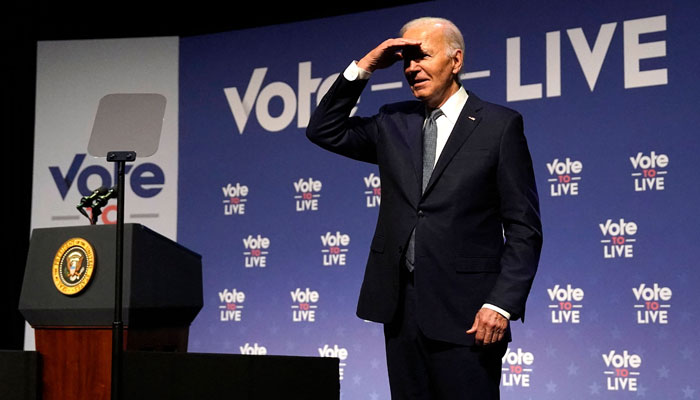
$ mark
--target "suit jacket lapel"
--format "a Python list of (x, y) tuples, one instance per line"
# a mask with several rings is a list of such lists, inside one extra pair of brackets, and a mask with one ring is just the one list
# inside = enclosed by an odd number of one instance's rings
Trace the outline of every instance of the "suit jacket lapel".
[(463, 108), (446, 144), (442, 151), (434, 169), (425, 191), (423, 194), (425, 196), (430, 190), (454, 156), (481, 121), (480, 112), (482, 108), (482, 101), (474, 94), (469, 92), (468, 100)]

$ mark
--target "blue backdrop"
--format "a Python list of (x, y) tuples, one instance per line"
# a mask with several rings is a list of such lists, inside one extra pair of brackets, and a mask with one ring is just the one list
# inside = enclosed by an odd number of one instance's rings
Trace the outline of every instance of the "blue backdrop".
[[(180, 39), (180, 140), (178, 241), (204, 255), (205, 305), (191, 328), (190, 352), (333, 356), (341, 358), (341, 392), (344, 399), (389, 399), (381, 325), (355, 318), (356, 301), (381, 197), (377, 167), (323, 152), (304, 137), (308, 117), (339, 72), (387, 37), (393, 37), (406, 20), (425, 15), (447, 16), (461, 28), (467, 43), (463, 84), (484, 99), (511, 107), (523, 113), (540, 196), (545, 239), (540, 268), (530, 296), (526, 323), (513, 322), (514, 339), (503, 362), (502, 398), (565, 399), (616, 398), (699, 399), (697, 322), (699, 272), (697, 167), (700, 87), (696, 78), (700, 56), (697, 43), (700, 2), (622, 1), (553, 2), (537, 1), (440, 1), (327, 19)], [(372, 115), (382, 104), (411, 98), (398, 65), (374, 74), (357, 107), (357, 115)]]

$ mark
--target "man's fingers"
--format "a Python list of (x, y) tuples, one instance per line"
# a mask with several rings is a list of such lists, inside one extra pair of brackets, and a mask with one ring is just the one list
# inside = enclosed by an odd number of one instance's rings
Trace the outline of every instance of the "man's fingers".
[(477, 314), (471, 328), (465, 333), (470, 334), (476, 333), (474, 338), (477, 345), (486, 345), (498, 342), (503, 339), (508, 322), (504, 317), (492, 310), (488, 309), (481, 309)]
[(494, 328), (488, 324), (483, 324), (482, 322), (483, 330), (483, 339), (481, 344), (487, 345), (493, 343), (495, 334), (496, 334)]
[(498, 342), (499, 342), (503, 339), (504, 335), (504, 333), (503, 332), (499, 332), (497, 336), (495, 341)]
[(475, 343), (479, 345), (483, 343), (486, 337), (486, 328), (482, 320), (481, 322), (477, 316), (477, 327), (475, 337)]
[(422, 42), (418, 40), (401, 38), (391, 38), (393, 39), (388, 39), (379, 46), (384, 46), (387, 48), (393, 48), (397, 49), (402, 48), (406, 46), (420, 46)]
[(465, 332), (468, 334), (472, 334), (476, 333), (475, 337), (474, 339), (476, 344), (478, 345), (482, 344), (484, 336), (484, 332), (483, 325), (480, 324), (480, 320), (477, 313), (477, 316), (474, 321), (472, 327), (468, 330)]
[(377, 69), (381, 69), (386, 68), (392, 65), (396, 62), (402, 59), (401, 50), (407, 46), (420, 46), (421, 41), (417, 40), (400, 38), (392, 38), (386, 40), (367, 54), (358, 62), (358, 66), (370, 72), (372, 72)]
[(497, 342), (499, 333), (498, 332), (498, 328), (492, 324), (486, 324), (485, 331), (485, 336), (483, 344), (487, 345), (490, 344)]
[(483, 344), (490, 344), (498, 342), (500, 339), (499, 337), (500, 335), (498, 330), (493, 330), (492, 332), (491, 330), (488, 340)]
[(475, 319), (472, 326), (469, 330), (466, 331), (467, 334), (472, 334), (476, 332), (478, 328), (479, 322), (478, 324), (478, 319)]

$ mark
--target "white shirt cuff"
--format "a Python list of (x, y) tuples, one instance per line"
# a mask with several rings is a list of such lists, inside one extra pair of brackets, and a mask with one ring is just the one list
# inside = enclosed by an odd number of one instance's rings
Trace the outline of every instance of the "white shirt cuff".
[(484, 308), (490, 309), (497, 312), (503, 316), (508, 320), (510, 320), (511, 314), (508, 312), (494, 305), (486, 303), (481, 307)]
[(344, 77), (349, 81), (362, 80), (368, 80), (372, 73), (363, 69), (358, 66), (356, 61), (352, 61), (350, 65), (347, 67), (343, 73)]

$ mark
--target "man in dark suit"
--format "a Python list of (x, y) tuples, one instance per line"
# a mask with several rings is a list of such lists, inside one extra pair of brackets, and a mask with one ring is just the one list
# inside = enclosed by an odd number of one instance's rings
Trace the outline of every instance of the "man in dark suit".
[[(497, 399), (502, 357), (510, 339), (509, 320), (523, 319), (525, 304), (537, 267), (542, 241), (541, 225), (532, 162), (523, 132), (522, 117), (515, 111), (483, 101), (463, 88), (458, 77), (463, 64), (464, 42), (458, 29), (447, 19), (423, 18), (405, 24), (400, 37), (386, 40), (360, 60), (351, 64), (332, 86), (312, 116), (306, 133), (310, 140), (324, 148), (354, 159), (378, 164), (382, 185), (382, 200), (356, 313), (361, 318), (384, 323), (387, 357), (392, 399)], [(373, 118), (349, 117), (371, 73), (402, 59), (405, 75), (413, 95), (419, 100), (385, 105)]]

